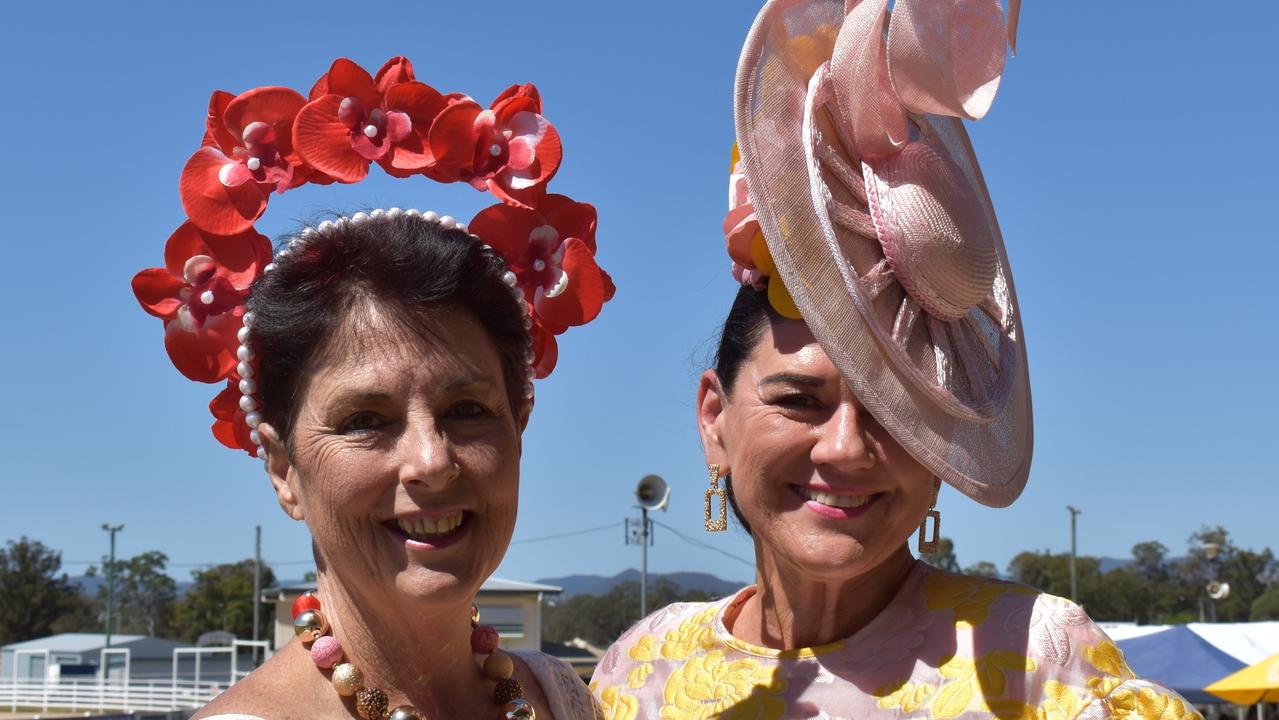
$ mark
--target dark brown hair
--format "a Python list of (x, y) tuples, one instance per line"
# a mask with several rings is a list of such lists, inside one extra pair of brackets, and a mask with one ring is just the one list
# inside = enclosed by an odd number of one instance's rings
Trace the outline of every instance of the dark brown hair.
[(511, 408), (518, 408), (523, 394), (529, 334), (524, 310), (502, 278), (505, 269), (501, 260), (466, 231), (445, 227), (420, 215), (404, 213), (394, 217), (381, 214), (359, 222), (343, 219), (313, 227), (296, 236), (289, 248), (276, 255), (273, 269), (253, 284), (249, 307), (254, 316), (249, 338), (257, 359), (258, 396), (264, 420), (272, 424), (287, 446), (309, 363), (325, 348), (352, 308), (367, 302), (388, 308), (412, 330), (430, 338), (430, 317), (440, 311), (465, 310), (483, 326), (501, 358)]
[[(722, 391), (730, 396), (743, 363), (759, 342), (767, 324), (781, 317), (772, 307), (768, 300), (766, 291), (743, 285), (737, 294), (723, 326), (713, 363)], [(751, 531), (738, 506), (733, 489), (731, 475), (725, 477), (726, 493), (735, 518), (749, 536)]]

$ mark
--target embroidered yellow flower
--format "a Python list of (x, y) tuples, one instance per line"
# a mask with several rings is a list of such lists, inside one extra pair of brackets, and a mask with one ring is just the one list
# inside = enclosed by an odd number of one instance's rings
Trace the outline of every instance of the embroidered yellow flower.
[(1037, 668), (1036, 663), (1028, 657), (1011, 651), (992, 651), (981, 656), (975, 663), (975, 675), (980, 685), (982, 694), (987, 697), (1003, 697), (1007, 686), (1006, 672), (1010, 671), (1021, 672), (1032, 672)]
[(1049, 680), (1043, 685), (1043, 696), (1038, 706), (1033, 706), (1020, 700), (996, 700), (988, 702), (984, 710), (990, 713), (999, 720), (1074, 720), (1083, 709), (1082, 701), (1069, 686), (1060, 682)]
[(1036, 670), (1037, 664), (1028, 657), (1012, 651), (998, 650), (984, 654), (975, 660), (957, 656), (945, 657), (938, 667), (939, 674), (951, 681), (942, 685), (933, 699), (931, 711), (935, 718), (953, 718), (965, 713), (975, 697), (982, 709), (1000, 716), (1020, 717), (1031, 709), (1023, 709), (1019, 703), (1000, 702), (1008, 686), (1006, 672), (1030, 672)]
[(1037, 720), (1073, 720), (1083, 709), (1082, 702), (1073, 689), (1058, 681), (1049, 680), (1043, 684), (1043, 697), (1040, 703), (1035, 716)]
[(1126, 662), (1120, 649), (1113, 642), (1104, 641), (1095, 646), (1085, 646), (1084, 653), (1086, 660), (1101, 672), (1100, 676), (1089, 678), (1087, 684), (1096, 697), (1105, 697), (1109, 695), (1127, 679), (1133, 679), (1135, 675)]
[(922, 588), (929, 610), (954, 610), (956, 624), (978, 625), (987, 619), (992, 605), (1001, 596), (1008, 593), (1025, 594), (1035, 594), (1032, 590), (1017, 585), (981, 578), (938, 572), (932, 572), (926, 578)]
[(638, 663), (627, 674), (629, 688), (636, 689), (642, 687), (653, 670), (652, 660), (655, 656), (652, 636), (645, 635), (633, 646), (629, 649), (628, 654), (630, 658)]
[(1186, 705), (1180, 698), (1165, 693), (1152, 687), (1138, 686), (1129, 683), (1125, 683), (1111, 694), (1107, 700), (1113, 716), (1117, 720), (1176, 720), (1201, 719), (1199, 713)]
[(1121, 651), (1115, 643), (1108, 641), (1104, 641), (1096, 646), (1085, 648), (1085, 656), (1089, 663), (1105, 674), (1130, 679), (1136, 677), (1127, 664)]
[(925, 704), (935, 691), (936, 687), (926, 683), (912, 684), (904, 679), (884, 686), (877, 690), (874, 694), (878, 699), (879, 707), (886, 709), (899, 708), (909, 714)]
[(713, 604), (686, 620), (676, 629), (667, 633), (660, 649), (661, 657), (673, 660), (684, 660), (694, 653), (715, 647), (713, 620), (718, 607)]
[(785, 702), (782, 696), (787, 684), (772, 668), (763, 667), (753, 659), (725, 660), (723, 651), (715, 650), (705, 655), (688, 659), (668, 678), (664, 690), (664, 704), (660, 716), (665, 720), (709, 720), (713, 718), (725, 720), (779, 720), (785, 715)]
[(620, 687), (606, 687), (598, 696), (604, 720), (636, 720), (638, 715), (639, 703), (636, 697), (622, 693)]

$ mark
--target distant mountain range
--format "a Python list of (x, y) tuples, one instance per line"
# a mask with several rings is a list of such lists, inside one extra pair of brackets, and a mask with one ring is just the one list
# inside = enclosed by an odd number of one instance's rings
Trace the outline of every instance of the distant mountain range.
[[(626, 582), (639, 582), (641, 574), (638, 569), (628, 569), (611, 577), (589, 574), (579, 574), (535, 580), (539, 583), (561, 587), (565, 590), (560, 597), (565, 599), (577, 595), (605, 595), (615, 587)], [(714, 597), (723, 597), (740, 589), (745, 584), (741, 582), (724, 580), (708, 573), (692, 572), (675, 572), (671, 573), (649, 573), (649, 586), (661, 579), (666, 579), (676, 584), (682, 591), (701, 590)]]

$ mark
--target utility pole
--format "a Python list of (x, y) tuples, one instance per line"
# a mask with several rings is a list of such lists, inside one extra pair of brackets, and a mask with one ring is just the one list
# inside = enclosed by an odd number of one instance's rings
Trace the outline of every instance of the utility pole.
[(641, 506), (641, 514), (640, 541), (642, 556), (640, 600), (641, 607), (640, 610), (641, 619), (647, 616), (647, 585), (648, 565), (647, 561), (648, 549), (649, 526), (648, 509)]
[(1078, 602), (1076, 559), (1077, 555), (1076, 532), (1076, 518), (1082, 511), (1073, 506), (1066, 506), (1071, 515), (1071, 536), (1070, 573), (1070, 598), (1072, 602)]
[(113, 525), (104, 522), (101, 527), (110, 534), (110, 546), (108, 563), (106, 568), (107, 580), (107, 599), (105, 625), (105, 648), (111, 648), (111, 638), (113, 627), (113, 613), (116, 552), (116, 533), (124, 529), (124, 524)]
[[(253, 586), (253, 619), (252, 640), (259, 641), (260, 625), (261, 593), (261, 525), (256, 525), (255, 530), (254, 581)], [(254, 651), (255, 661), (257, 649), (255, 645)]]
[(632, 520), (628, 518), (626, 522), (628, 544), (634, 539), (641, 547), (640, 618), (647, 616), (647, 607), (648, 546), (652, 539), (651, 522), (648, 515), (651, 510), (661, 509), (665, 511), (669, 504), (670, 490), (664, 480), (656, 475), (648, 475), (641, 479), (637, 486), (635, 493), (641, 512), (641, 519), (633, 534), (630, 528)]

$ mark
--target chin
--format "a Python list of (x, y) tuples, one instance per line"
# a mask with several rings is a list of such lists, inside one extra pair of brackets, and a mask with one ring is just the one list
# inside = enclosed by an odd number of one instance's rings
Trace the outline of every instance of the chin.
[(418, 566), (410, 566), (395, 576), (395, 590), (402, 596), (413, 601), (431, 605), (448, 605), (470, 603), (488, 575), (467, 569), (457, 573)]

